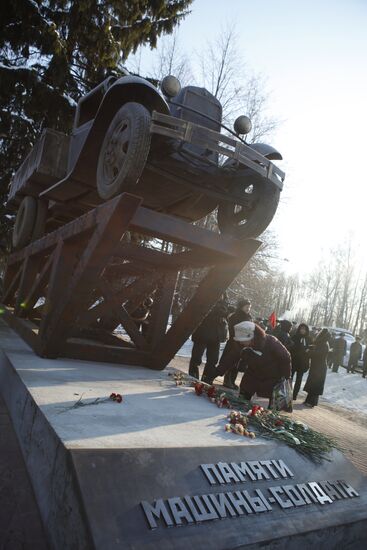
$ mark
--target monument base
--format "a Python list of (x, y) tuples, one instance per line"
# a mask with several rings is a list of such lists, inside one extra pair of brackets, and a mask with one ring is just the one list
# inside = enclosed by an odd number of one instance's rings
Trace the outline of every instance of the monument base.
[[(48, 537), (52, 548), (101, 549), (199, 549), (208, 546), (216, 550), (247, 548), (324, 548), (366, 548), (367, 480), (337, 451), (319, 466), (285, 445), (260, 438), (252, 440), (224, 431), (226, 410), (216, 408), (206, 399), (196, 397), (192, 389), (174, 385), (168, 373), (123, 366), (70, 360), (51, 360), (38, 358), (13, 331), (0, 323), (0, 387), (20, 443)], [(107, 399), (112, 392), (123, 394), (122, 404)]]

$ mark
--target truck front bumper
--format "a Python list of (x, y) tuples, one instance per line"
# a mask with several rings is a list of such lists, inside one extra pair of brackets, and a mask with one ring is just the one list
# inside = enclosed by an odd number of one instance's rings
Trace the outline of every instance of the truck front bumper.
[(271, 182), (280, 190), (282, 190), (285, 176), (284, 172), (281, 170), (268, 159), (256, 151), (248, 145), (231, 137), (191, 122), (179, 119), (178, 118), (153, 111), (150, 132), (153, 134), (158, 134), (184, 142), (196, 145), (208, 151), (213, 152), (235, 161), (240, 165), (243, 165), (253, 170)]

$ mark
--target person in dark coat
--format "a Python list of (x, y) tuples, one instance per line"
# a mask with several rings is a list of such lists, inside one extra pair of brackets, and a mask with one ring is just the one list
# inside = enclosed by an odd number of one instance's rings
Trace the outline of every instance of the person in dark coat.
[(137, 327), (144, 335), (147, 333), (150, 319), (151, 309), (154, 303), (153, 298), (147, 297), (140, 305), (140, 306), (131, 313), (131, 317), (134, 321)]
[(293, 346), (291, 350), (292, 364), (292, 380), (295, 378), (293, 389), (293, 400), (296, 400), (301, 386), (303, 374), (309, 370), (309, 361), (310, 359), (309, 352), (311, 341), (308, 325), (301, 323), (298, 327), (293, 337)]
[(363, 355), (363, 368), (362, 377), (365, 378), (366, 378), (367, 374), (367, 347), (366, 345)]
[(221, 299), (211, 310), (194, 332), (192, 335), (193, 345), (191, 357), (189, 365), (189, 374), (195, 378), (199, 378), (199, 367), (202, 361), (203, 354), (206, 350), (206, 363), (202, 378), (204, 381), (208, 376), (212, 376), (219, 357), (220, 343), (226, 341), (228, 332), (227, 315), (227, 305), (225, 300)]
[[(250, 312), (251, 308), (251, 304), (250, 300), (242, 298), (238, 300), (237, 306), (235, 312), (228, 317), (229, 339), (224, 349), (222, 355), (220, 362), (231, 349), (233, 345), (234, 329), (235, 325), (244, 321), (252, 321), (252, 316)], [(223, 385), (231, 389), (238, 389), (238, 387), (235, 383), (236, 377), (237, 379), (238, 370), (235, 364), (232, 369), (228, 370), (224, 377)]]
[(291, 330), (293, 325), (290, 321), (286, 320), (281, 320), (278, 325), (271, 334), (274, 336), (290, 351), (293, 346), (293, 341), (290, 335)]
[(274, 337), (265, 333), (263, 329), (251, 322), (245, 321), (234, 326), (234, 333), (233, 344), (230, 350), (216, 369), (216, 376), (222, 376), (231, 368), (233, 364), (238, 364), (239, 371), (244, 372), (240, 386), (240, 394), (246, 399), (250, 400), (255, 392), (259, 397), (266, 397), (271, 399), (274, 386), (283, 377), (287, 379), (291, 377), (291, 358), (289, 353), (283, 345)]
[(314, 345), (310, 353), (310, 367), (308, 377), (304, 389), (308, 394), (304, 404), (309, 407), (313, 407), (318, 404), (319, 396), (323, 394), (324, 387), (327, 369), (327, 356), (330, 349), (329, 344), (330, 334), (328, 330), (324, 328), (317, 336), (315, 340)]
[(334, 339), (333, 356), (333, 363), (332, 372), (338, 372), (339, 366), (343, 366), (343, 360), (347, 349), (347, 345), (346, 341), (344, 337), (345, 333), (341, 332), (339, 337)]
[(356, 341), (351, 344), (349, 357), (347, 369), (347, 373), (351, 372), (355, 374), (355, 370), (358, 366), (358, 361), (361, 359), (362, 355), (362, 346), (360, 342), (361, 340), (360, 336), (356, 336)]

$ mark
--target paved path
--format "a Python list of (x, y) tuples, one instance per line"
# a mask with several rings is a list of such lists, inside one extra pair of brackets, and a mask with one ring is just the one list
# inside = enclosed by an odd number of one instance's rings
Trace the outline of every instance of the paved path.
[[(294, 410), (292, 417), (307, 424), (312, 428), (335, 438), (343, 449), (346, 457), (363, 473), (367, 476), (367, 415), (353, 412), (339, 406), (335, 406), (323, 401), (316, 407), (312, 409), (305, 407), (302, 403), (306, 395), (304, 392), (300, 392), (298, 399), (294, 404)], [(177, 357), (169, 365), (186, 372), (188, 371), (188, 358)]]
[[(362, 472), (367, 476), (367, 416), (353, 412), (337, 406), (330, 405), (329, 403), (323, 402), (318, 406), (312, 409), (307, 408), (302, 404), (302, 400), (298, 399), (294, 404), (294, 411), (293, 415), (296, 419), (306, 423), (312, 428), (335, 438), (343, 449), (346, 457)], [(307, 396), (302, 391), (303, 397)]]
[(47, 550), (45, 539), (39, 513), (16, 436), (3, 400), (0, 397), (0, 529), (0, 550)]

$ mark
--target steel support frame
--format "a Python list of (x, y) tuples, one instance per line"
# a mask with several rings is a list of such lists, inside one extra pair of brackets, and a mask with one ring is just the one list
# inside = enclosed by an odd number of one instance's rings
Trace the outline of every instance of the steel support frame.
[[(160, 370), (165, 367), (256, 251), (261, 243), (256, 240), (242, 241), (208, 231), (171, 216), (149, 210), (141, 206), (142, 198), (129, 194), (123, 193), (21, 250), (10, 255), (4, 280), (3, 317), (26, 341), (39, 356), (53, 358), (64, 357), (143, 366)], [(203, 267), (207, 270), (191, 300), (167, 331), (168, 321), (178, 273), (181, 269)], [(125, 236), (127, 232), (136, 232), (151, 239), (158, 238), (183, 248), (182, 252), (174, 252), (177, 247), (171, 246), (171, 253), (163, 252), (128, 242)], [(148, 329), (143, 335), (130, 315), (153, 292), (154, 300)], [(113, 333), (113, 327), (122, 325), (128, 337), (122, 338)]]

